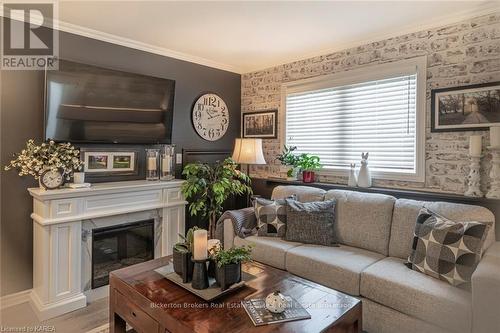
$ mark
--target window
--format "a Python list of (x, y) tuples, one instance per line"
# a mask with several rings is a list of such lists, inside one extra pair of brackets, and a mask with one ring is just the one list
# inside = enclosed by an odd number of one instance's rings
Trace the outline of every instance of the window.
[(286, 118), (285, 141), (287, 145), (297, 146), (298, 153), (308, 153), (320, 156), (326, 173), (341, 175), (346, 173), (350, 163), (359, 163), (362, 152), (369, 152), (369, 166), (375, 178), (417, 181), (423, 181), (424, 177), (425, 65), (425, 59), (420, 58), (394, 63), (374, 66), (324, 77), (293, 82), (284, 86), (283, 92), (286, 109)]

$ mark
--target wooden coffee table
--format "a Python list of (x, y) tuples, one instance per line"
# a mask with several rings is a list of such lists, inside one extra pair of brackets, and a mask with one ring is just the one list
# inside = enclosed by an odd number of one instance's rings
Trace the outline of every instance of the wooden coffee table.
[[(243, 270), (257, 277), (244, 287), (211, 303), (206, 302), (165, 278), (154, 270), (163, 266), (172, 264), (172, 257), (168, 256), (115, 271), (110, 274), (110, 333), (125, 333), (126, 322), (139, 333), (162, 333), (166, 332), (179, 333), (189, 332), (218, 333), (249, 332), (293, 332), (298, 333), (333, 332), (337, 333), (344, 332), (361, 333), (362, 323), (361, 303), (358, 299), (293, 275), (287, 272), (258, 263), (245, 264)], [(240, 301), (247, 298), (262, 298), (279, 289), (283, 294), (292, 296), (305, 306), (311, 315), (311, 319), (255, 327), (242, 306)]]

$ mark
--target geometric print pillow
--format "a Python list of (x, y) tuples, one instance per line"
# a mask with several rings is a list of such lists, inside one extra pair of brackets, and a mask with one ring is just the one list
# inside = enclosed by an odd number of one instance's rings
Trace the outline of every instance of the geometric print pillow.
[(433, 212), (426, 208), (422, 208), (419, 213), (416, 223), (411, 253), (406, 264), (407, 267), (438, 279), (446, 281), (452, 285), (457, 286), (470, 283), (472, 275), (480, 259), (483, 246), (489, 227), (489, 225), (477, 222), (455, 222)]
[(278, 200), (274, 201), (261, 198), (256, 198), (254, 204), (254, 208), (257, 221), (258, 236), (284, 237), (286, 228), (286, 204), (285, 200)]

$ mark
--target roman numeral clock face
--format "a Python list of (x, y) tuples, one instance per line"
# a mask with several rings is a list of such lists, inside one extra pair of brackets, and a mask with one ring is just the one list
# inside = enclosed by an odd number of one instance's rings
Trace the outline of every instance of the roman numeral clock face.
[(223, 137), (228, 128), (229, 122), (229, 115), (227, 105), (217, 94), (205, 94), (198, 98), (194, 105), (192, 112), (192, 119), (193, 125), (197, 133), (204, 139), (210, 141), (215, 141)]

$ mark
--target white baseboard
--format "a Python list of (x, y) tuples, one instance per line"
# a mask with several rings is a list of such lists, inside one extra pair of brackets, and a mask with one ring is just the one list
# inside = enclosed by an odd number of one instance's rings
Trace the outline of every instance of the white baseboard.
[(0, 297), (0, 309), (3, 309), (11, 307), (29, 301), (31, 292), (33, 290), (29, 289), (23, 291), (7, 295)]

